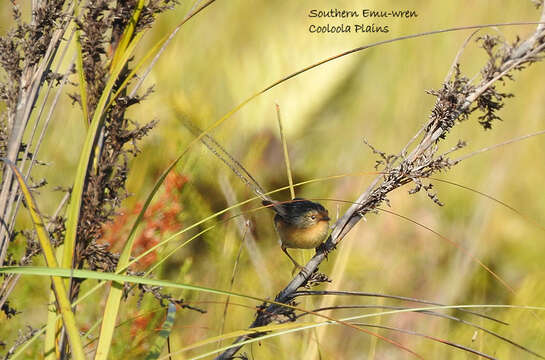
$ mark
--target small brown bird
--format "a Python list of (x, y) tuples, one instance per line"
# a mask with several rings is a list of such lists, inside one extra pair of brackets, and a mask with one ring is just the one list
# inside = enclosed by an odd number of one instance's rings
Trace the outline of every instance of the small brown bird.
[(306, 249), (316, 248), (327, 238), (329, 227), (329, 220), (328, 211), (321, 204), (304, 199), (296, 198), (288, 202), (279, 202), (270, 198), (251, 174), (228, 152), (211, 136), (207, 134), (203, 136), (198, 128), (187, 121), (183, 123), (197, 136), (201, 136), (202, 143), (216, 156), (223, 162), (257, 195), (261, 198), (264, 206), (270, 206), (276, 213), (274, 218), (275, 228), (278, 234), (282, 249), (297, 268), (303, 267), (297, 263), (287, 251), (287, 248)]
[(316, 248), (327, 238), (329, 227), (329, 220), (328, 211), (321, 204), (300, 198), (296, 198), (291, 201), (283, 203), (270, 200), (263, 200), (263, 205), (272, 207), (276, 214), (274, 218), (274, 224), (280, 240), (282, 249), (297, 268), (303, 267), (297, 263), (287, 251), (287, 248), (306, 249)]

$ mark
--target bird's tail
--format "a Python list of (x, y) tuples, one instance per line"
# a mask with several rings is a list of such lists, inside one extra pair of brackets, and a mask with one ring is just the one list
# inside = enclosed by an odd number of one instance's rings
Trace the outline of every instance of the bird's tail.
[(277, 213), (281, 215), (281, 216), (286, 215), (286, 211), (284, 206), (280, 203), (271, 199), (269, 200), (264, 200), (262, 201), (262, 205), (269, 207), (270, 207)]
[(232, 170), (235, 175), (241, 179), (243, 183), (251, 189), (254, 194), (261, 198), (264, 206), (272, 205), (273, 208), (278, 212), (283, 213), (282, 209), (274, 200), (269, 197), (257, 181), (244, 167), (244, 166), (229, 153), (209, 134), (203, 134), (203, 131), (186, 119), (183, 123), (189, 131), (193, 133), (195, 136), (200, 137), (201, 142), (217, 157)]

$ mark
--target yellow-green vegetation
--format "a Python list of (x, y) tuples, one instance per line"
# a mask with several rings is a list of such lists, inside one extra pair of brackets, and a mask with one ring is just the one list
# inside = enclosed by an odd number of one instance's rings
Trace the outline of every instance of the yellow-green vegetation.
[[(164, 49), (138, 93), (153, 85), (153, 92), (127, 110), (126, 117), (142, 125), (156, 119), (158, 123), (139, 143), (137, 157), (127, 156), (129, 170), (126, 188), (129, 194), (95, 238), (121, 256), (105, 276), (85, 261), (81, 272), (47, 268), (42, 255), (34, 257), (32, 269), (0, 268), (0, 273), (22, 273), (7, 300), (18, 313), (10, 318), (0, 311), (0, 355), (17, 353), (19, 359), (65, 356), (43, 350), (62, 337), (54, 332), (63, 318), (52, 313), (51, 276), (84, 278), (72, 313), (83, 335), (79, 339), (88, 358), (166, 358), (178, 359), (213, 358), (240, 336), (256, 333), (249, 329), (263, 300), (272, 301), (294, 276), (292, 264), (281, 250), (273, 226), (273, 215), (244, 183), (188, 130), (188, 122), (209, 133), (268, 191), (278, 190), (271, 198), (286, 201), (291, 198), (275, 103), (279, 105), (293, 180), (296, 196), (320, 202), (328, 209), (333, 225), (377, 176), (376, 160), (383, 160), (378, 152), (397, 154), (429, 120), (437, 98), (426, 91), (441, 89), (459, 51), (460, 72), (476, 85), (489, 58), (479, 37), (499, 36), (495, 49), (535, 33), (537, 24), (498, 26), (480, 29), (464, 47), (464, 42), (476, 29), (439, 33), (380, 45), (329, 61), (260, 93), (279, 80), (317, 62), (361, 46), (406, 35), (463, 26), (539, 21), (543, 10), (530, 0), (505, 0), (500, 7), (485, 2), (405, 1), (262, 1), (216, 0), (182, 25)], [(478, 358), (460, 346), (500, 359), (545, 358), (545, 257), (544, 133), (477, 154), (432, 175), (439, 180), (420, 178), (422, 185), (434, 188), (409, 194), (414, 182), (390, 192), (378, 211), (368, 211), (318, 269), (332, 281), (320, 283), (310, 290), (348, 291), (419, 299), (430, 303), (352, 294), (299, 296), (285, 312), (261, 327), (262, 340), (250, 339), (239, 352), (251, 359), (445, 359)], [(101, 169), (92, 156), (100, 153), (99, 131), (107, 109), (126, 95), (111, 78), (99, 103), (84, 111), (66, 95), (93, 96), (91, 87), (79, 85), (84, 65), (78, 64), (57, 103), (37, 158), (48, 164), (33, 168), (31, 185), (45, 178), (47, 185), (32, 192), (37, 208), (44, 219), (53, 213), (65, 195), (54, 187), (88, 186), (84, 169)], [(515, 95), (504, 100), (491, 129), (482, 129), (478, 110), (449, 130), (434, 156), (450, 151), (462, 139), (468, 145), (446, 155), (450, 160), (545, 128), (545, 63), (538, 61), (495, 83), (496, 91)], [(184, 2), (157, 17), (157, 21), (144, 31), (130, 22), (111, 55), (110, 77), (145, 61), (136, 73), (142, 77), (163, 41), (193, 11), (209, 1)], [(363, 18), (363, 10), (415, 10), (417, 18)], [(65, 231), (77, 244), (78, 205), (73, 191)], [(60, 69), (64, 72), (83, 55), (74, 35)], [(15, 230), (34, 228), (28, 201), (19, 210)], [(1, 36), (13, 25), (10, 1), (0, 3)], [(17, 262), (25, 251), (27, 239), (20, 234), (9, 245), (8, 252)], [(328, 12), (332, 9), (356, 11), (360, 17), (310, 17), (312, 10)], [(352, 27), (345, 33), (314, 33), (308, 29), (326, 25)], [(314, 250), (289, 250), (301, 265), (314, 255)], [(57, 262), (67, 268), (72, 261), (72, 251), (59, 252)], [(388, 32), (355, 32), (360, 25), (388, 28)], [(131, 18), (137, 22), (143, 2), (134, 1)], [(504, 323), (451, 308), (459, 305)], [(11, 347), (26, 334), (28, 347)], [(29, 4), (23, 4), (23, 19), (29, 18)], [(27, 326), (42, 332), (32, 339)], [(422, 311), (412, 312), (397, 307), (414, 307)], [(313, 312), (289, 322), (305, 311)], [(138, 77), (127, 87), (130, 93)]]

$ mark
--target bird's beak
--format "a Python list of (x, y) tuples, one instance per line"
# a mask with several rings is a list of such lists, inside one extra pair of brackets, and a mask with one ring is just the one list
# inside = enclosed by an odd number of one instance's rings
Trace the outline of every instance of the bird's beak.
[(324, 216), (322, 219), (322, 220), (327, 221), (331, 220), (330, 219), (328, 216)]

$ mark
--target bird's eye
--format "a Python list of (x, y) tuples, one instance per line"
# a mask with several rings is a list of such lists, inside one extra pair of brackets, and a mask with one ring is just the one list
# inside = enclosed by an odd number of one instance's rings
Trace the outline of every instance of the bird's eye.
[(316, 215), (312, 215), (311, 218), (312, 220), (316, 220)]

